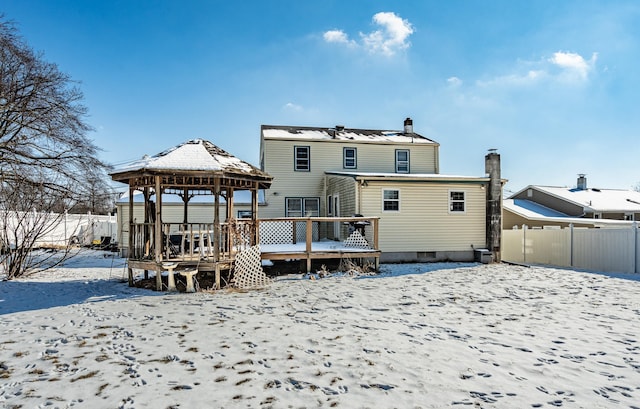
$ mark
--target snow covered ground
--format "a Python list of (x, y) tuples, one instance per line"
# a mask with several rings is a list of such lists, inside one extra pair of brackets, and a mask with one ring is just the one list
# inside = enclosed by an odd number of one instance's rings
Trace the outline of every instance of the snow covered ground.
[(0, 283), (0, 407), (173, 408), (440, 408), (444, 407), (527, 408), (640, 408), (640, 282), (630, 277), (621, 278), (552, 268), (470, 264), (422, 264), (382, 265), (381, 275), (357, 277), (339, 275), (313, 280), (300, 276), (279, 277), (267, 290), (244, 292), (223, 290), (215, 293), (159, 293), (126, 286), (124, 262), (94, 252), (70, 261), (65, 267), (24, 279)]

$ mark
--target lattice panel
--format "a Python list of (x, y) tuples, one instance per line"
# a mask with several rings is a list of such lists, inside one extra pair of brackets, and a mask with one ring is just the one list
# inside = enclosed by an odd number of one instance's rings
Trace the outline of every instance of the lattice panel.
[(272, 280), (267, 277), (262, 268), (260, 245), (250, 247), (246, 250), (239, 252), (236, 256), (234, 271), (234, 277), (231, 285), (236, 288), (249, 289), (263, 288), (271, 284)]
[(348, 238), (344, 241), (343, 245), (350, 247), (362, 248), (369, 249), (370, 246), (366, 239), (358, 230), (354, 230)]
[[(299, 243), (306, 241), (306, 229), (307, 221), (296, 221), (296, 241)], [(318, 222), (312, 222), (312, 241), (319, 241), (319, 226)]]
[(293, 243), (293, 229), (292, 222), (286, 221), (277, 221), (273, 222), (260, 222), (260, 244), (289, 244)]

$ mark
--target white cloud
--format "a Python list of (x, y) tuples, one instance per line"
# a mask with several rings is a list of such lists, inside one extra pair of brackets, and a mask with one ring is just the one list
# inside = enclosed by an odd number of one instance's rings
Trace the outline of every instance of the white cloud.
[(408, 40), (409, 36), (414, 32), (414, 28), (409, 21), (402, 18), (392, 12), (378, 12), (373, 17), (373, 22), (381, 28), (369, 33), (360, 33), (362, 43), (360, 44), (353, 40), (349, 39), (348, 35), (342, 30), (337, 29), (326, 31), (323, 35), (324, 40), (330, 43), (337, 43), (346, 44), (352, 46), (362, 46), (370, 52), (374, 54), (382, 54), (388, 56), (392, 56), (398, 51), (408, 48), (410, 44)]
[(455, 76), (454, 76), (447, 79), (447, 82), (450, 86), (457, 87), (462, 85), (463, 81), (459, 78)]
[(518, 61), (517, 65), (512, 69), (512, 73), (495, 77), (488, 80), (480, 80), (476, 82), (481, 87), (496, 86), (523, 87), (543, 83), (572, 84), (574, 85), (586, 82), (589, 78), (589, 74), (593, 71), (597, 58), (598, 53), (593, 53), (591, 58), (588, 60), (576, 53), (566, 52), (555, 52), (552, 57), (543, 59), (536, 61)]
[(374, 22), (383, 28), (368, 34), (360, 34), (363, 40), (365, 47), (372, 53), (381, 53), (388, 56), (394, 55), (396, 51), (408, 48), (410, 44), (407, 39), (414, 31), (412, 25), (406, 20), (401, 18), (392, 12), (379, 12), (372, 17)]
[(289, 102), (283, 106), (284, 111), (285, 110), (299, 112), (303, 110), (303, 107), (299, 105)]
[(582, 56), (576, 53), (566, 52), (556, 52), (549, 60), (551, 63), (561, 68), (569, 75), (581, 80), (586, 80), (590, 71), (594, 66), (597, 59), (597, 53), (593, 53), (591, 58), (589, 61), (585, 60)]
[(332, 30), (325, 32), (323, 35), (324, 40), (331, 43), (333, 42), (336, 43), (349, 43), (350, 41), (348, 38), (347, 34), (345, 33), (341, 30)]

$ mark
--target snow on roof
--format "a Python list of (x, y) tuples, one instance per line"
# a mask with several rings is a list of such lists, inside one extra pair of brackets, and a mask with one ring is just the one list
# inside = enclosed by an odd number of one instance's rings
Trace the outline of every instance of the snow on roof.
[(159, 170), (230, 171), (236, 173), (247, 173), (265, 176), (267, 175), (252, 165), (239, 159), (208, 141), (200, 139), (196, 139), (188, 141), (150, 157), (145, 155), (142, 159), (131, 162), (120, 167), (113, 173), (122, 173), (130, 171), (143, 170)]
[(640, 212), (640, 193), (632, 190), (612, 189), (600, 189), (594, 188), (582, 189), (562, 187), (544, 186), (530, 186), (527, 188), (533, 188), (577, 205), (589, 210), (597, 212)]
[(360, 172), (338, 171), (326, 171), (325, 174), (356, 177), (365, 178), (385, 178), (408, 179), (417, 179), (424, 180), (426, 179), (443, 181), (445, 180), (484, 181), (488, 181), (489, 177), (468, 176), (425, 173), (420, 174), (416, 173), (395, 173), (373, 172)]
[(569, 217), (567, 214), (554, 210), (529, 200), (519, 199), (505, 199), (503, 202), (503, 207), (513, 211), (528, 218), (541, 217)]
[(276, 139), (289, 140), (293, 139), (306, 140), (334, 140), (346, 142), (374, 142), (397, 143), (414, 143), (440, 145), (436, 142), (416, 133), (406, 133), (402, 131), (394, 130), (376, 130), (352, 129), (340, 127), (332, 128), (308, 127), (286, 126), (262, 125), (261, 131), (264, 139)]
[(502, 203), (503, 209), (508, 210), (529, 220), (552, 222), (556, 222), (580, 224), (590, 224), (595, 227), (616, 226), (629, 226), (634, 223), (631, 221), (604, 219), (595, 219), (572, 217), (565, 214), (546, 207), (531, 201), (523, 199), (504, 199)]

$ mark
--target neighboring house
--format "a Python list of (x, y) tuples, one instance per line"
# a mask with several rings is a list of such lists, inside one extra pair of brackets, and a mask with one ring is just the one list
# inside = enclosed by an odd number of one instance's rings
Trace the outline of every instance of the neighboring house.
[[(413, 120), (406, 118), (403, 130), (378, 130), (350, 129), (340, 126), (329, 128), (263, 125), (261, 129), (260, 161), (262, 170), (273, 176), (272, 188), (266, 192), (266, 206), (260, 210), (260, 218), (315, 216), (350, 216), (358, 214), (368, 217), (379, 217), (379, 247), (382, 252), (380, 261), (474, 260), (474, 249), (487, 247), (487, 191), (490, 184), (490, 177), (439, 175), (439, 143), (413, 132)], [(498, 158), (499, 167), (499, 155), (493, 153), (492, 158)]]
[(588, 188), (586, 175), (580, 174), (575, 188), (531, 185), (515, 193), (503, 202), (504, 216), (503, 225), (505, 229), (510, 229), (515, 226), (542, 227), (556, 226), (565, 227), (572, 223), (575, 227), (629, 226), (633, 221), (640, 221), (640, 193), (632, 190)]

